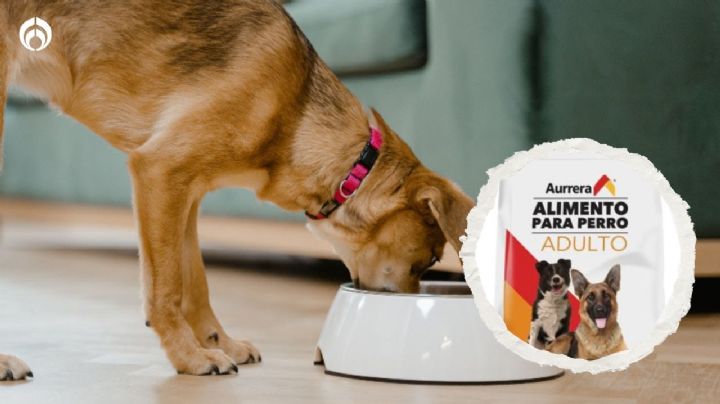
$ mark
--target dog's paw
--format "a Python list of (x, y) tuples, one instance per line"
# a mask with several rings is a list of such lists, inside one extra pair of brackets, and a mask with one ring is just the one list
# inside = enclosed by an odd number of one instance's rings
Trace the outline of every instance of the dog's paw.
[(7, 381), (24, 380), (28, 378), (33, 378), (34, 376), (28, 365), (17, 357), (10, 355), (6, 355), (0, 354), (0, 381)]
[(246, 364), (260, 362), (261, 360), (261, 356), (259, 352), (250, 342), (246, 341), (232, 340), (234, 339), (221, 339), (217, 342), (219, 347), (238, 364)]
[(177, 362), (182, 362), (175, 365), (178, 374), (197, 375), (207, 376), (208, 375), (227, 375), (233, 373), (237, 373), (238, 369), (234, 360), (219, 349), (200, 349), (190, 358), (185, 358)]

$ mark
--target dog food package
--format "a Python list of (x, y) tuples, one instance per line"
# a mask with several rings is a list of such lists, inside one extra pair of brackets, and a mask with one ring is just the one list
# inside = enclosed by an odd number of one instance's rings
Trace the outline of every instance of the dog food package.
[(694, 279), (695, 247), (696, 240), (687, 205), (653, 164), (646, 157), (588, 139), (576, 138), (537, 145), (526, 151), (518, 152), (488, 172), (488, 182), (480, 189), (477, 205), (471, 210), (461, 252), (465, 277), (471, 289), (481, 318), (500, 344), (528, 361), (578, 372), (596, 373), (621, 370), (650, 354), (665, 338), (676, 331), (680, 321), (689, 309)]
[[(496, 279), (504, 280), (495, 284), (495, 305), (510, 332), (538, 349), (558, 352), (590, 359), (602, 356), (610, 352), (590, 352), (597, 345), (607, 344), (613, 353), (649, 337), (665, 305), (664, 284), (663, 224), (661, 198), (657, 191), (625, 162), (606, 158), (591, 153), (566, 155), (559, 153), (528, 162), (519, 172), (500, 181), (498, 195), (498, 250)], [(600, 334), (604, 339), (592, 340)], [(583, 352), (578, 356), (578, 344)]]

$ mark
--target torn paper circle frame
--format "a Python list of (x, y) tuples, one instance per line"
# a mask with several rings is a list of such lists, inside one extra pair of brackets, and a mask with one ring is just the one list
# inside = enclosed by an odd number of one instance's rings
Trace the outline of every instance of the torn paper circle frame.
[[(689, 206), (671, 187), (667, 180), (646, 157), (584, 138), (576, 138), (537, 145), (527, 151), (517, 152), (503, 163), (487, 171), (490, 180), (481, 188), (476, 204), (468, 216), (468, 225), (460, 254), (462, 261), (466, 280), (472, 291), (475, 303), (482, 319), (501, 345), (525, 359), (542, 365), (555, 366), (575, 372), (588, 372), (594, 374), (607, 371), (619, 371), (650, 354), (654, 348), (676, 331), (680, 321), (688, 312), (694, 279), (694, 271), (696, 238), (693, 228), (693, 224), (687, 211)], [(494, 208), (499, 195), (501, 182), (516, 175), (531, 162), (551, 158), (559, 153), (591, 153), (609, 160), (621, 161), (655, 189), (664, 201), (673, 219), (679, 247), (679, 265), (672, 292), (658, 318), (650, 335), (626, 350), (593, 360), (579, 359), (534, 348), (525, 341), (512, 334), (496, 308), (488, 299), (476, 258), (476, 251), (480, 235), (490, 212)]]

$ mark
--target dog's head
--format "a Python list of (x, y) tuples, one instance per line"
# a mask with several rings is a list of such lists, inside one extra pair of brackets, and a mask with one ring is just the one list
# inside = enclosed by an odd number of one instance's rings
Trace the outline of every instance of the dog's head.
[(620, 266), (616, 265), (611, 268), (604, 281), (599, 283), (590, 283), (581, 272), (573, 269), (571, 272), (572, 279), (575, 291), (580, 300), (580, 317), (583, 322), (587, 324), (594, 330), (600, 330), (612, 328), (615, 324), (617, 320), (618, 307), (616, 297), (620, 287)]
[(542, 294), (543, 295), (549, 294), (561, 296), (561, 295), (565, 295), (570, 284), (570, 275), (571, 261), (566, 259), (559, 259), (556, 264), (550, 264), (546, 261), (540, 261), (536, 263), (536, 268), (539, 274), (540, 278), (538, 287)]
[(457, 185), (424, 167), (408, 147), (385, 123), (379, 115), (375, 114), (385, 139), (378, 161), (359, 191), (327, 220), (310, 222), (309, 229), (320, 237), (329, 241), (350, 271), (353, 280), (360, 288), (398, 292), (418, 292), (421, 275), (441, 257), (447, 241), (458, 251), (462, 245), (459, 239), (465, 232), (467, 215), (474, 204), (473, 200), (463, 193)]

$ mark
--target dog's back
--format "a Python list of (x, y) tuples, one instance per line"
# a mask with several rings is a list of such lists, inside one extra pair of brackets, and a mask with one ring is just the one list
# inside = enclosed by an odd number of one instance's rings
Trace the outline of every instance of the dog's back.
[[(229, 0), (197, 1), (193, 0), (112, 2), (91, 1), (65, 2), (33, 0), (9, 2), (0, 8), (0, 56), (0, 100), (4, 105), (6, 89), (10, 81), (41, 96), (100, 135), (117, 148), (127, 152), (144, 143), (158, 127), (191, 110), (207, 108), (244, 99), (246, 103), (228, 108), (246, 114), (264, 115), (271, 106), (252, 103), (255, 98), (272, 99), (275, 108), (285, 100), (297, 100), (312, 66), (313, 50), (280, 5), (270, 0)], [(18, 39), (18, 33), (23, 22), (37, 16), (47, 20), (53, 31), (52, 45), (38, 53), (23, 48)], [(257, 89), (258, 85), (249, 84), (282, 80), (282, 86), (266, 86), (269, 92), (282, 88), (284, 94), (243, 94), (249, 88)]]

